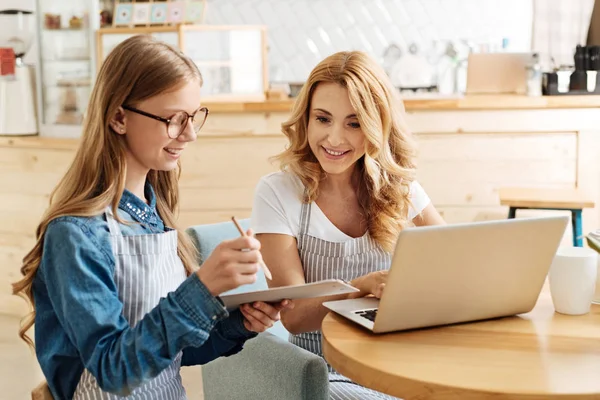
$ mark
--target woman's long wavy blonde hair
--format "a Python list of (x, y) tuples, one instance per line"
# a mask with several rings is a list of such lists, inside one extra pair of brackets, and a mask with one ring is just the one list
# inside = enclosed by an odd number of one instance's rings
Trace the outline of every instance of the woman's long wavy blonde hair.
[(319, 83), (337, 83), (347, 88), (350, 100), (366, 139), (365, 154), (357, 163), (355, 174), (359, 202), (366, 217), (369, 234), (386, 250), (391, 252), (399, 232), (407, 224), (410, 186), (414, 178), (416, 148), (403, 118), (404, 108), (398, 92), (392, 85), (384, 70), (372, 59), (362, 51), (337, 52), (324, 59), (313, 69), (298, 96), (293, 108), (291, 118), (282, 125), (283, 133), (289, 138), (289, 144), (284, 152), (275, 157), (283, 170), (291, 171), (299, 177), (307, 190), (306, 202), (315, 201), (319, 195), (319, 185), (325, 174), (309, 146), (307, 132), (312, 96)]
[[(90, 99), (84, 124), (82, 138), (74, 159), (64, 176), (52, 192), (49, 205), (36, 231), (37, 242), (31, 251), (24, 257), (21, 272), (24, 278), (13, 284), (13, 294), (22, 296), (30, 303), (32, 311), (22, 321), (18, 335), (32, 347), (34, 342), (25, 334), (35, 321), (35, 307), (32, 285), (41, 261), (44, 237), (48, 224), (56, 218), (67, 215), (89, 217), (103, 213), (107, 206), (111, 206), (115, 216), (125, 186), (126, 168), (126, 144), (123, 135), (116, 134), (108, 123), (122, 104), (132, 105), (172, 89), (186, 82), (195, 81), (202, 85), (202, 77), (196, 65), (177, 50), (146, 35), (140, 35), (128, 39), (119, 44), (107, 57), (99, 71)], [(180, 165), (175, 171), (150, 171), (147, 178), (155, 190), (157, 211), (167, 227), (175, 227), (179, 196), (178, 185)], [(188, 273), (192, 273), (196, 266), (196, 251), (190, 239), (182, 232), (178, 230), (178, 253)]]

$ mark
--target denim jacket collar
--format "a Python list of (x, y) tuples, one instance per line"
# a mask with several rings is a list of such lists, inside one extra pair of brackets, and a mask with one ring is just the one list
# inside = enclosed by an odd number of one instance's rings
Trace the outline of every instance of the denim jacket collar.
[(148, 181), (147, 183), (146, 181), (144, 190), (146, 199), (148, 200), (148, 204), (131, 192), (125, 189), (120, 200), (119, 207), (127, 212), (137, 222), (145, 224), (158, 225), (161, 220), (160, 219), (157, 214), (156, 207), (156, 198), (154, 190)]

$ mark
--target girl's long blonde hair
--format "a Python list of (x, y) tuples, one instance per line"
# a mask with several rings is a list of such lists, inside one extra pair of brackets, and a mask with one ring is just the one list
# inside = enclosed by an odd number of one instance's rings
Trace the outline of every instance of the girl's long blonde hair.
[[(149, 36), (143, 35), (130, 38), (122, 42), (109, 54), (101, 67), (89, 101), (80, 144), (71, 165), (50, 196), (50, 204), (36, 230), (37, 242), (31, 251), (24, 257), (21, 272), (24, 277), (13, 285), (13, 294), (22, 296), (30, 303), (32, 310), (21, 322), (19, 336), (33, 347), (33, 341), (25, 334), (35, 321), (35, 307), (32, 285), (41, 261), (44, 237), (48, 224), (56, 218), (67, 215), (89, 217), (103, 213), (107, 206), (111, 206), (115, 216), (125, 186), (126, 168), (126, 144), (123, 136), (115, 133), (108, 123), (121, 105), (137, 103), (172, 89), (186, 82), (195, 81), (202, 85), (202, 77), (194, 63), (173, 47), (153, 39)], [(175, 171), (150, 171), (147, 178), (155, 190), (157, 211), (167, 227), (175, 227), (179, 196), (178, 185), (180, 165)], [(178, 253), (188, 273), (192, 273), (196, 265), (196, 251), (190, 239), (182, 232), (178, 230)]]
[(392, 85), (384, 70), (364, 52), (352, 51), (333, 54), (322, 61), (313, 69), (298, 96), (293, 108), (291, 118), (282, 124), (283, 132), (289, 139), (289, 144), (284, 152), (274, 158), (280, 162), (282, 169), (291, 171), (299, 177), (307, 190), (305, 202), (312, 202), (319, 197), (319, 185), (325, 174), (309, 146), (307, 132), (312, 96), (319, 83), (337, 83), (347, 88), (350, 100), (366, 139), (366, 154), (358, 162), (355, 176), (357, 181), (359, 202), (366, 217), (370, 235), (387, 251), (392, 251), (399, 232), (407, 223), (410, 185), (414, 178), (415, 166), (414, 160), (416, 149), (403, 118), (404, 108), (398, 92)]

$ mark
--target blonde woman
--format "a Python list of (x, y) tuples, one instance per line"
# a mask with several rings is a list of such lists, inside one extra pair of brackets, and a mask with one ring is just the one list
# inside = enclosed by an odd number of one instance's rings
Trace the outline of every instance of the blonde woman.
[[(344, 279), (361, 290), (357, 296), (373, 295), (380, 297), (384, 288), (394, 244), (400, 230), (409, 224), (430, 225), (444, 223), (424, 190), (415, 179), (414, 146), (403, 120), (403, 107), (398, 95), (380, 66), (362, 52), (339, 52), (325, 59), (314, 68), (296, 100), (291, 117), (282, 127), (289, 140), (288, 149), (278, 156), (283, 171), (264, 176), (257, 185), (252, 215), (252, 224), (262, 245), (261, 254), (274, 275), (270, 286), (294, 285), (326, 279)], [(322, 356), (320, 326), (327, 311), (321, 304), (325, 301), (340, 297), (296, 301), (294, 309), (282, 311), (282, 323), (291, 332), (290, 340), (297, 345)], [(388, 398), (382, 394), (360, 387), (331, 369), (331, 399), (355, 399)]]
[(178, 199), (179, 159), (186, 147), (194, 141), (208, 114), (207, 108), (201, 106), (200, 90), (202, 79), (197, 67), (177, 50), (148, 36), (136, 36), (119, 44), (108, 56), (100, 70), (91, 97), (80, 146), (70, 167), (52, 194), (50, 205), (37, 230), (37, 243), (24, 260), (22, 281), (14, 284), (14, 292), (25, 296), (32, 302), (35, 311), (21, 328), (20, 336), (32, 344), (25, 334), (35, 321), (35, 344), (37, 357), (54, 399), (113, 399), (123, 395), (130, 399), (186, 399), (180, 376), (180, 366), (202, 364), (218, 357), (238, 353), (245, 341), (273, 324), (279, 317), (279, 305), (258, 304), (229, 314), (217, 296), (223, 292), (254, 280), (261, 257), (257, 239), (241, 238), (221, 243), (197, 270), (195, 250), (185, 234), (174, 229)]

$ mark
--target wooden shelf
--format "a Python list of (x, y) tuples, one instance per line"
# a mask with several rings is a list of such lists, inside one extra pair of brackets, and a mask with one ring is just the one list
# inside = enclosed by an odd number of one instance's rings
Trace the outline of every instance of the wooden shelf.
[(137, 26), (132, 28), (128, 27), (107, 27), (98, 29), (97, 32), (100, 34), (141, 34), (148, 33), (171, 32), (178, 32), (178, 26)]
[[(523, 110), (546, 109), (600, 108), (600, 96), (589, 95), (575, 96), (553, 96), (531, 97), (520, 95), (472, 95), (451, 97), (441, 96), (413, 97), (405, 97), (403, 101), (407, 112), (418, 111), (474, 111), (497, 110)], [(214, 103), (207, 101), (207, 106), (213, 112), (230, 112), (234, 113), (255, 112), (290, 112), (295, 99), (255, 102), (240, 101), (222, 102)]]
[(89, 58), (64, 58), (62, 59), (50, 59), (42, 60), (42, 63), (53, 63), (72, 62), (88, 62), (92, 60)]
[(404, 102), (407, 110), (430, 110), (434, 111), (443, 110), (504, 110), (527, 109), (549, 109), (572, 108), (596, 108), (600, 107), (600, 96), (593, 95), (551, 96), (546, 96), (532, 97), (524, 95), (513, 95), (509, 94), (503, 95), (468, 95), (457, 97), (430, 96), (424, 97), (405, 97)]
[(89, 32), (89, 29), (84, 27), (74, 28), (67, 27), (63, 27), (61, 28), (55, 28), (57, 29), (51, 28), (43, 28), (41, 29), (45, 32), (50, 32), (55, 31), (59, 32), (63, 31), (76, 31)]

